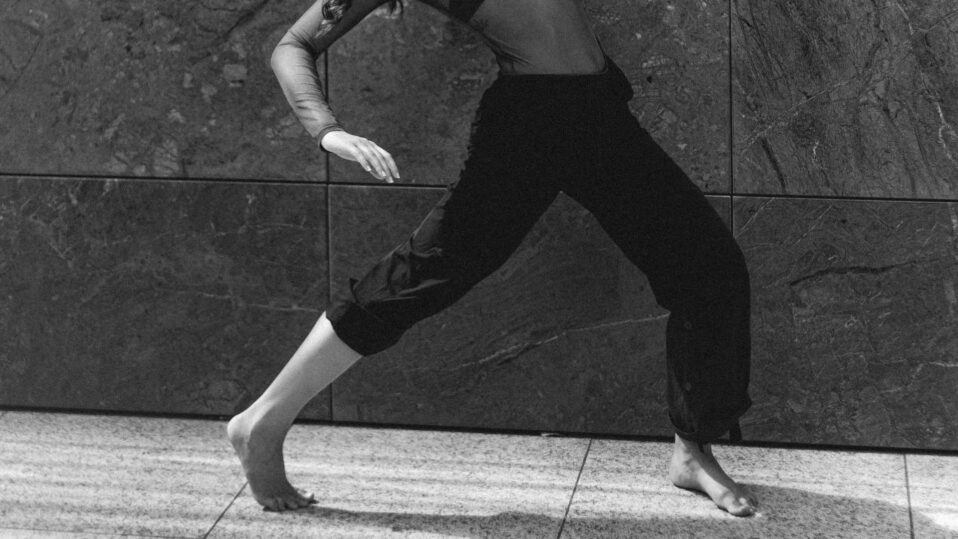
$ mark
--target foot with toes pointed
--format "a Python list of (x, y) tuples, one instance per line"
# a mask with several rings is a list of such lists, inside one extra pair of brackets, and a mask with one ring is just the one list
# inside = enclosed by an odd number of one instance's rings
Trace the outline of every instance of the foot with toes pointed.
[(257, 414), (250, 409), (230, 419), (227, 429), (228, 437), (242, 465), (253, 496), (266, 510), (279, 511), (302, 508), (317, 502), (314, 496), (292, 486), (287, 480), (283, 457), (283, 443), (289, 426), (270, 424), (263, 414)]

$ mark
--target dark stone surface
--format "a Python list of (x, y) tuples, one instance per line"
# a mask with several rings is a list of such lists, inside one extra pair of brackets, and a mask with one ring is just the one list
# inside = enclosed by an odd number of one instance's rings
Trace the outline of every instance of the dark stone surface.
[[(395, 156), (404, 181), (422, 184), (443, 185), (456, 179), (466, 155), (469, 128), (482, 91), (491, 84), (497, 69), (493, 56), (473, 31), (424, 5), (412, 1), (402, 20), (394, 21), (372, 16), (331, 47), (329, 57), (330, 97), (338, 117), (352, 133), (372, 139)], [(605, 49), (632, 81), (637, 94), (631, 104), (636, 116), (704, 191), (727, 191), (729, 145), (727, 11), (725, 3), (706, 3), (684, 0), (667, 5), (649, 1), (617, 0), (609, 2), (587, 1), (586, 6)], [(336, 158), (331, 161), (333, 181), (380, 182), (353, 163)]]
[[(422, 184), (445, 184), (455, 180), (465, 158), (469, 128), (482, 91), (494, 78), (495, 64), (493, 55), (470, 28), (446, 17), (434, 9), (418, 2), (410, 2), (401, 20), (393, 20), (371, 15), (329, 48), (329, 98), (337, 117), (348, 131), (374, 141), (392, 154), (396, 160), (403, 182)], [(332, 180), (381, 182), (354, 163), (333, 157), (330, 163)]]
[(219, 0), (203, 2), (144, 0), (31, 0), (0, 3), (0, 154), (0, 172), (16, 172), (122, 176), (325, 179), (325, 159), (292, 114), (268, 65), (271, 51), (289, 25), (311, 4), (306, 0)]
[[(414, 326), (395, 347), (362, 360), (333, 385), (334, 419), (412, 424), (667, 435), (671, 432), (664, 401), (664, 332), (668, 311), (656, 305), (645, 276), (631, 265), (600, 229), (590, 214), (562, 194), (505, 264), (449, 309)], [(360, 277), (369, 266), (407, 237), (444, 192), (440, 189), (331, 186), (331, 270), (334, 290), (345, 285), (348, 277)], [(709, 197), (723, 216), (728, 214), (728, 199)]]
[(958, 273), (958, 203), (921, 203), (736, 197), (733, 204), (736, 235), (746, 255), (753, 280), (753, 360), (752, 393), (755, 405), (742, 421), (746, 439), (858, 445), (958, 449), (958, 392), (958, 363), (954, 352), (958, 348), (956, 284)]
[(584, 4), (593, 21), (596, 32), (604, 48), (629, 77), (636, 95), (630, 104), (633, 112), (643, 125), (704, 192), (727, 192), (729, 188), (729, 152), (730, 148), (728, 62), (728, 10), (726, 2), (705, 2), (690, 0), (663, 2), (651, 0), (586, 0)]
[(847, 195), (952, 198), (958, 195), (958, 52), (958, 13), (952, 0), (770, 2), (762, 0), (733, 0), (733, 60), (735, 192), (742, 193), (788, 193), (833, 196)]
[[(325, 187), (133, 180), (57, 180), (5, 178), (0, 179), (0, 309), (0, 405), (232, 415), (261, 393), (310, 330), (327, 299)], [(328, 417), (328, 393), (323, 393), (308, 407), (307, 417)]]

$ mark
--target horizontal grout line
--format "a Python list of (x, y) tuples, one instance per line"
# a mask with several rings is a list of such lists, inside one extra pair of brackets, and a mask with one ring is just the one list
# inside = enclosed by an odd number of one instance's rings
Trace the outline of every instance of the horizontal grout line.
[[(116, 180), (133, 182), (138, 181), (200, 183), (233, 183), (263, 185), (303, 185), (329, 187), (364, 187), (382, 189), (411, 189), (446, 190), (450, 184), (381, 183), (350, 181), (320, 181), (276, 179), (201, 177), (179, 178), (145, 176), (141, 177), (84, 175), (76, 174), (38, 174), (0, 173), (0, 181), (5, 179), (28, 178), (56, 180), (80, 180), (95, 181)], [(804, 200), (828, 200), (929, 203), (958, 203), (958, 198), (915, 198), (903, 197), (843, 195), (837, 196), (770, 193), (747, 193), (703, 191), (706, 196), (740, 198), (770, 198)]]
[(189, 183), (232, 183), (266, 185), (304, 185), (330, 187), (334, 186), (389, 188), (445, 189), (447, 184), (385, 183), (337, 181), (280, 179), (205, 177), (166, 177), (144, 176), (116, 176), (69, 174), (5, 173), (0, 173), (0, 181), (7, 179), (29, 178), (43, 180), (64, 180), (102, 181), (115, 180), (133, 182), (163, 182), (174, 183), (178, 182)]
[[(558, 437), (582, 439), (596, 439), (647, 442), (674, 442), (673, 436), (630, 434), (620, 434), (596, 432), (569, 432), (565, 431), (478, 427), (347, 421), (339, 420), (335, 421), (298, 418), (296, 424), (356, 428), (465, 433), (546, 437)], [(939, 456), (958, 456), (958, 449), (940, 449), (897, 447), (885, 447), (797, 442), (747, 441), (732, 444), (724, 440), (717, 440), (718, 445), (765, 448), (862, 452), (868, 453), (926, 455)], [(53, 407), (0, 405), (0, 411), (55, 413), (96, 416), (139, 417), (207, 421), (212, 420), (227, 421), (232, 416), (217, 414), (146, 412), (115, 410), (93, 410)]]
[(115, 180), (132, 182), (203, 183), (232, 183), (278, 185), (301, 185), (324, 186), (328, 184), (324, 181), (276, 179), (238, 178), (212, 177), (187, 177), (119, 176), (69, 174), (34, 174), (0, 173), (0, 181), (7, 179), (27, 178), (45, 180), (71, 180), (102, 181)]
[(919, 198), (899, 197), (877, 196), (872, 197), (866, 196), (856, 196), (852, 195), (846, 196), (802, 195), (796, 194), (778, 194), (774, 193), (770, 194), (756, 193), (714, 193), (706, 192), (705, 195), (714, 195), (729, 196), (733, 198), (765, 198), (822, 200), (863, 201), (898, 202), (933, 203), (953, 203), (958, 202), (958, 198)]

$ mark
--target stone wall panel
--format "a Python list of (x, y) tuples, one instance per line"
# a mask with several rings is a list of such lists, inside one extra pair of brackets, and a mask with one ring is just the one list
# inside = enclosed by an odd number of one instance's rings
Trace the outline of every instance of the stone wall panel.
[(771, 2), (751, 0), (733, 0), (733, 63), (735, 192), (765, 194), (781, 193), (829, 196), (868, 196), (925, 198), (954, 198), (958, 190), (958, 15), (951, 0), (921, 1), (912, 0)]
[(952, 419), (958, 409), (958, 363), (954, 360), (958, 342), (958, 305), (954, 289), (958, 267), (958, 204), (748, 197), (734, 199), (735, 231), (749, 264), (753, 282), (753, 411), (744, 417), (743, 430), (750, 439), (784, 442), (950, 449), (958, 448), (958, 430)]
[[(36, 178), (3, 178), (0, 183), (0, 328), (5, 336), (0, 347), (0, 405), (207, 414), (233, 414), (258, 396), (307, 334), (327, 301), (325, 195), (322, 187), (127, 180), (48, 180)], [(304, 414), (322, 419), (328, 416), (328, 394), (322, 394)]]
[(0, 8), (0, 126), (0, 172), (116, 176), (249, 178), (325, 180), (325, 159), (292, 114), (269, 66), (269, 56), (283, 33), (310, 3), (304, 0), (247, 0), (204, 2), (144, 0), (123, 1), (59, 0), (4, 2)]

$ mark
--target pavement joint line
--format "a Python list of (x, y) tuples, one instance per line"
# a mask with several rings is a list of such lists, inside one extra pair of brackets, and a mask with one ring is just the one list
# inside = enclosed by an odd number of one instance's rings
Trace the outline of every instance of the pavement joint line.
[(569, 499), (558, 533), (556, 537), (560, 539), (564, 530), (575, 494), (590, 452), (593, 441), (594, 440), (590, 439), (583, 456), (576, 480), (571, 493)]
[(248, 485), (248, 481), (246, 481), (236, 493), (211, 526), (203, 535), (203, 539), (205, 539), (209, 536), (226, 513), (232, 506), (244, 490)]

